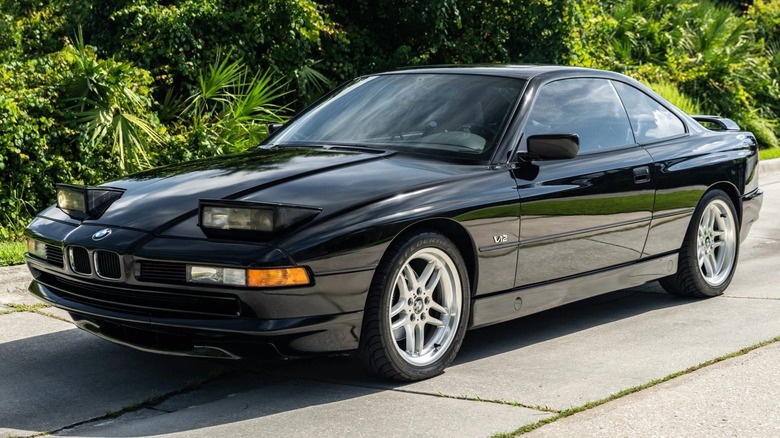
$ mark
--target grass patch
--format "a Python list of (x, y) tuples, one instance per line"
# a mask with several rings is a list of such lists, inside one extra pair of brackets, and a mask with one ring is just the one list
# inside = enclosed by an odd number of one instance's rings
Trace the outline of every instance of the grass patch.
[[(517, 402), (513, 402), (502, 400), (484, 399), (479, 397), (459, 396), (452, 396), (439, 392), (438, 397), (447, 398), (457, 400), (474, 401), (478, 402), (491, 403), (516, 407), (551, 413), (560, 413), (561, 411), (556, 410), (548, 406), (531, 405), (527, 405)], [(427, 395), (426, 393), (413, 391), (402, 391), (404, 392), (423, 395)]]
[(780, 341), (780, 336), (774, 338), (742, 349), (733, 353), (715, 358), (659, 379), (623, 390), (610, 396), (575, 407), (561, 411), (556, 415), (524, 426), (512, 432), (508, 433), (495, 434), (491, 438), (507, 438), (518, 436), (559, 420), (623, 397), (657, 385), (731, 358), (738, 357), (757, 349)]
[(24, 264), (24, 255), (26, 251), (26, 244), (22, 241), (0, 241), (0, 267), (5, 266)]
[[(44, 303), (39, 303), (31, 305), (25, 304), (19, 304), (7, 303), (3, 305), (10, 308), (10, 310), (6, 310), (0, 311), (0, 315), (22, 312), (39, 313), (40, 309), (48, 308), (50, 306)], [(55, 315), (49, 315), (53, 317)], [(49, 316), (48, 314), (44, 316)]]
[(780, 148), (766, 148), (768, 149), (763, 149), (759, 150), (759, 152), (760, 160), (764, 160), (776, 158), (780, 158)]
[(15, 313), (28, 312), (55, 319), (68, 323), (74, 323), (70, 320), (56, 315), (44, 310), (52, 308), (48, 303), (39, 303), (30, 305), (26, 304), (6, 303), (2, 305), (9, 309), (4, 310), (0, 310), (0, 315)]

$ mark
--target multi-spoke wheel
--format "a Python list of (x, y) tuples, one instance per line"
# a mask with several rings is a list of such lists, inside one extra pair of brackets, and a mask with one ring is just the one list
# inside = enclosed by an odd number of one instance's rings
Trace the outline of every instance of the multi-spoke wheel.
[(399, 380), (420, 380), (439, 374), (452, 361), (461, 345), (465, 332), (470, 305), (469, 283), (462, 257), (452, 242), (437, 233), (418, 233), (391, 246), (377, 270), (367, 302), (359, 351), (360, 356), (369, 367), (379, 375)]
[(660, 281), (661, 285), (670, 293), (683, 296), (710, 297), (722, 294), (729, 284), (735, 271), (739, 248), (738, 227), (733, 203), (725, 193), (719, 190), (713, 190), (704, 196), (694, 214), (681, 250), (677, 273)]

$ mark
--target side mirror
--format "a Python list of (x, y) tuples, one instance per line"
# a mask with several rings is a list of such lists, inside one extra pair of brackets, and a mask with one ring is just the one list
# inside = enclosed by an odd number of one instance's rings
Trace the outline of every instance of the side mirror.
[(269, 136), (273, 134), (279, 130), (283, 125), (282, 123), (269, 123), (267, 124), (268, 134)]
[(528, 138), (527, 143), (527, 152), (522, 152), (518, 154), (521, 161), (544, 160), (569, 159), (577, 156), (579, 149), (579, 136), (576, 134), (551, 134), (547, 135), (535, 135)]

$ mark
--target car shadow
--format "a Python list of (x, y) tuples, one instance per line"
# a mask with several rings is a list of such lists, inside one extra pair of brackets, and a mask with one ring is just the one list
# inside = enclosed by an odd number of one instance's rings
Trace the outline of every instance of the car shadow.
[[(83, 425), (73, 431), (82, 436), (117, 436), (146, 435), (183, 432), (289, 412), (313, 406), (341, 402), (355, 398), (376, 396), (388, 390), (402, 390), (407, 384), (383, 381), (367, 372), (353, 356), (256, 363), (226, 363), (145, 353), (118, 346), (73, 329), (0, 344), (0, 355), (9, 384), (4, 385), (4, 394), (0, 401), (0, 432), (5, 428), (14, 431), (53, 431), (133, 406), (160, 395), (175, 393), (183, 388), (193, 387), (155, 406), (155, 415), (183, 415), (179, 421), (155, 421), (142, 426), (90, 429), (89, 425)], [(657, 285), (652, 285), (611, 293), (512, 321), (468, 332), (460, 353), (452, 366), (458, 366), (648, 312), (692, 303), (697, 301), (672, 297), (662, 293)], [(189, 417), (184, 407), (216, 408), (225, 412)], [(242, 408), (231, 407), (231, 403), (240, 403)], [(207, 381), (198, 387), (195, 382)]]
[[(451, 366), (456, 366), (517, 350), (589, 329), (658, 310), (701, 302), (697, 299), (689, 299), (672, 296), (663, 291), (657, 282), (646, 285), (614, 292), (559, 307), (510, 321), (470, 331), (466, 335), (462, 348)], [(402, 388), (410, 384), (385, 381), (367, 372), (355, 356), (317, 358), (281, 363), (262, 364), (255, 367), (244, 365), (248, 369), (272, 375), (383, 389)]]

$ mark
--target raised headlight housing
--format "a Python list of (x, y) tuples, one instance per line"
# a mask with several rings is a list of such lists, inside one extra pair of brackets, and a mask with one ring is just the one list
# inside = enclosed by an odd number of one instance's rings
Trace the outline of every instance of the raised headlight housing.
[(66, 184), (56, 184), (56, 197), (57, 207), (73, 219), (81, 220), (88, 219), (95, 219), (100, 217), (112, 203), (122, 196), (125, 190), (106, 187), (91, 187)]
[(299, 225), (311, 219), (319, 213), (321, 209), (310, 207), (225, 200), (200, 200), (199, 207), (199, 225), (208, 236), (229, 239), (234, 238), (256, 240), (270, 237)]

